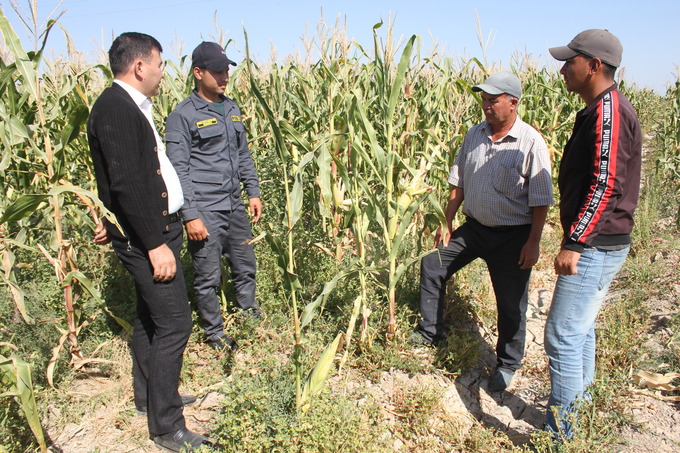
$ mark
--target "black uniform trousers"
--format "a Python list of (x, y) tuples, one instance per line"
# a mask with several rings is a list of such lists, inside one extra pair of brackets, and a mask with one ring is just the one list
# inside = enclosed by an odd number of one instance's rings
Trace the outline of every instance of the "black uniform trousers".
[(211, 341), (225, 336), (222, 316), (221, 303), (218, 296), (221, 283), (221, 257), (225, 256), (230, 267), (236, 296), (236, 307), (245, 310), (259, 307), (256, 300), (256, 258), (253, 245), (249, 242), (252, 238), (250, 222), (242, 202), (239, 202), (233, 211), (200, 211), (200, 216), (210, 235), (206, 239), (199, 241), (188, 240), (187, 248), (191, 254), (195, 270), (194, 285), (199, 312), (203, 321), (205, 337)]
[(175, 254), (177, 269), (175, 277), (169, 282), (158, 282), (153, 279), (153, 270), (146, 250), (138, 244), (114, 238), (113, 247), (122, 263), (134, 278), (137, 298), (137, 315), (135, 320), (132, 343), (134, 392), (136, 407), (147, 406), (149, 432), (157, 435), (171, 432), (185, 428), (182, 403), (178, 390), (183, 354), (192, 329), (191, 313), (186, 292), (185, 281), (179, 256), (182, 245), (182, 224), (178, 222), (171, 222), (166, 233), (166, 243)]
[(528, 300), (528, 286), (531, 270), (520, 269), (518, 263), (521, 250), (529, 236), (531, 225), (494, 228), (487, 227), (469, 217), (466, 222), (453, 232), (448, 247), (438, 244), (438, 251), (425, 256), (421, 262), (420, 309), (421, 317), (417, 331), (428, 341), (437, 342), (446, 338), (444, 314), (444, 300), (446, 293), (446, 282), (459, 270), (477, 258), (482, 258), (487, 264), (497, 301), (497, 312), (498, 340), (496, 348), (498, 367), (510, 370), (516, 370), (520, 367), (524, 352), (526, 332), (526, 311)]

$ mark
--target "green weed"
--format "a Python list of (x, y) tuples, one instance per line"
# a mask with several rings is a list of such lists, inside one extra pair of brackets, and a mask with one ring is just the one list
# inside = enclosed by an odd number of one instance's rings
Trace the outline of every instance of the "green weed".
[(214, 431), (218, 440), (227, 451), (242, 452), (267, 452), (271, 451), (290, 452), (332, 452), (336, 451), (375, 452), (383, 451), (387, 448), (378, 423), (378, 412), (366, 398), (364, 405), (357, 405), (354, 398), (325, 392), (311, 399), (307, 410), (301, 412), (296, 409), (294, 383), (289, 370), (270, 362), (268, 368), (255, 375), (234, 375), (222, 390), (225, 396), (220, 412), (214, 423)]

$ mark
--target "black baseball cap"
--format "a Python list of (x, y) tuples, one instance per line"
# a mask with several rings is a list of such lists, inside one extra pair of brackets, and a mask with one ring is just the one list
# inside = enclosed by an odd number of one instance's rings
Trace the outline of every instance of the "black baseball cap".
[(236, 63), (227, 57), (224, 49), (217, 43), (204, 41), (195, 48), (192, 54), (192, 67), (206, 68), (212, 71), (219, 72), (224, 70), (230, 65), (236, 66)]

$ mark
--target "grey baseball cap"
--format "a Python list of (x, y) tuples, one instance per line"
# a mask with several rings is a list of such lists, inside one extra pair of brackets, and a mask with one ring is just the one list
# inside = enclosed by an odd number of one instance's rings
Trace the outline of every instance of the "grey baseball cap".
[(473, 86), (472, 90), (476, 92), (483, 91), (491, 95), (499, 95), (505, 93), (520, 99), (522, 93), (522, 89), (520, 81), (514, 74), (504, 71), (495, 73), (490, 76), (481, 84)]
[(618, 68), (621, 62), (623, 49), (620, 40), (607, 30), (599, 29), (589, 29), (580, 33), (573, 38), (570, 43), (565, 46), (549, 48), (549, 51), (554, 58), (560, 61), (564, 61), (581, 54), (591, 57), (596, 57), (605, 63)]
[(223, 48), (217, 43), (204, 41), (195, 48), (192, 54), (192, 67), (206, 68), (215, 72), (219, 72), (225, 69), (230, 65), (236, 66), (236, 63), (228, 58)]

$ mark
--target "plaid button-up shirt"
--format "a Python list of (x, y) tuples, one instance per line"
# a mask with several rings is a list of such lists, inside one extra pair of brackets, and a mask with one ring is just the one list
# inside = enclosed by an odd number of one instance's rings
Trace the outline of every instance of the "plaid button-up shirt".
[(475, 126), (469, 130), (459, 151), (449, 175), (448, 183), (464, 189), (463, 213), (488, 227), (510, 226), (532, 224), (532, 207), (553, 205), (551, 167), (550, 159), (545, 141), (538, 132), (518, 117), (507, 135), (494, 142), (491, 137), (492, 133), (486, 121)]

